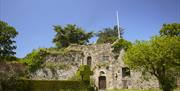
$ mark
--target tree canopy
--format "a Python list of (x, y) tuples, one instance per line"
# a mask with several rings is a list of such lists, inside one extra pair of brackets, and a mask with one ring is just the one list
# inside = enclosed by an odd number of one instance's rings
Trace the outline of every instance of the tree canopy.
[(163, 24), (163, 25), (160, 31), (160, 35), (161, 35), (164, 36), (162, 35), (175, 36), (180, 36), (180, 24), (176, 23), (171, 23), (173, 24)]
[(125, 62), (130, 68), (135, 69), (141, 70), (144, 73), (149, 73), (155, 76), (158, 80), (160, 84), (160, 86), (163, 90), (164, 91), (172, 91), (176, 85), (176, 78), (180, 76), (179, 74), (180, 70), (180, 24), (174, 23), (172, 24), (164, 24), (160, 31), (160, 36), (156, 36), (152, 37), (152, 39), (148, 41), (136, 41), (126, 52), (124, 57), (125, 61)]
[(16, 42), (14, 39), (18, 33), (15, 28), (9, 25), (5, 22), (0, 20), (0, 61), (5, 60), (9, 60), (13, 58), (13, 59), (16, 58), (12, 56), (17, 52), (14, 52), (14, 48), (15, 50), (16, 48), (15, 44)]
[(89, 40), (93, 35), (93, 33), (91, 32), (86, 32), (81, 28), (76, 26), (76, 25), (69, 24), (64, 27), (60, 26), (61, 25), (54, 26), (54, 31), (56, 32), (55, 39), (54, 37), (53, 41), (56, 45), (56, 47), (60, 48), (69, 46), (71, 44), (77, 44), (81, 45), (86, 44), (90, 41)]
[(159, 36), (161, 37), (155, 36), (149, 41), (136, 41), (136, 43), (130, 48), (128, 50), (125, 55), (125, 63), (128, 64), (129, 67), (133, 68), (138, 69), (144, 72), (148, 72), (155, 76), (158, 80), (164, 91), (171, 91), (175, 85), (175, 74), (172, 73), (177, 71), (177, 67), (179, 69), (180, 66), (178, 66), (180, 63), (180, 56), (179, 58), (180, 52), (180, 39), (179, 37), (175, 37)]
[[(118, 30), (117, 26), (112, 27), (114, 28), (105, 28), (98, 33), (97, 32), (97, 37), (99, 37), (97, 40), (97, 44), (106, 43), (114, 43), (118, 38)], [(122, 38), (123, 30), (122, 28), (118, 28), (120, 29), (120, 34)]]
[(113, 51), (113, 52), (118, 53), (119, 53), (122, 48), (126, 50), (132, 46), (132, 43), (122, 38), (120, 39), (116, 42), (114, 43), (112, 47), (114, 48)]

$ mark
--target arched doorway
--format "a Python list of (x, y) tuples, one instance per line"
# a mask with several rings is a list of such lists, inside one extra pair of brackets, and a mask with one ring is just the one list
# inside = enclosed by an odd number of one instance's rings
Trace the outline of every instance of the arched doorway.
[(91, 68), (91, 64), (92, 60), (91, 56), (88, 56), (87, 59), (87, 66), (88, 64)]
[(104, 76), (100, 76), (99, 79), (99, 89), (106, 89), (106, 77)]

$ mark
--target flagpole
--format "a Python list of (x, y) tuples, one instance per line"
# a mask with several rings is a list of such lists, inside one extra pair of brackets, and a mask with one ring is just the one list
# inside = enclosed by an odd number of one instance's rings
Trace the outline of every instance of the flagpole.
[(117, 23), (118, 35), (119, 40), (120, 38), (120, 31), (119, 27), (120, 29), (119, 22), (118, 11), (116, 11), (117, 19)]

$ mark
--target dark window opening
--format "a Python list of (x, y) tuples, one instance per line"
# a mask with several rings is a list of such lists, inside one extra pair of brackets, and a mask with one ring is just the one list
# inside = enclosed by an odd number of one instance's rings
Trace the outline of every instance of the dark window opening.
[(109, 66), (107, 66), (106, 69), (109, 70)]
[(103, 56), (102, 60), (104, 61), (108, 61), (109, 60), (109, 56)]
[(128, 67), (124, 67), (123, 69), (122, 67), (122, 77), (130, 76), (130, 69)]
[(88, 56), (87, 59), (87, 65), (91, 66), (92, 59), (91, 56)]

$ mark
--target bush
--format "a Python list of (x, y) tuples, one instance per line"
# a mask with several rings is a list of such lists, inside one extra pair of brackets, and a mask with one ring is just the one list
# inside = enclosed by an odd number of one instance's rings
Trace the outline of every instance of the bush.
[(90, 67), (87, 65), (84, 65), (80, 66), (78, 70), (75, 74), (75, 75), (68, 79), (73, 80), (80, 80), (89, 81), (90, 83), (90, 75), (92, 75), (93, 74), (91, 70), (90, 72)]
[(14, 77), (11, 77), (7, 79), (1, 81), (2, 91), (32, 91), (31, 88), (32, 85), (25, 83), (23, 82), (25, 81), (19, 80), (21, 79), (17, 76), (12, 76)]
[(40, 49), (31, 51), (33, 52), (29, 54), (24, 58), (20, 60), (22, 61), (19, 61), (27, 65), (30, 71), (33, 72), (39, 68), (41, 67), (41, 63), (42, 65), (45, 59), (45, 56), (49, 53), (46, 51), (47, 50), (42, 48)]
[[(82, 81), (75, 81), (59, 80), (24, 80), (20, 81), (22, 82), (26, 85), (20, 86), (24, 88), (23, 89), (30, 89), (30, 91), (60, 91), (58, 90), (63, 91), (87, 91), (88, 85), (87, 85)], [(25, 91), (27, 90), (23, 90)]]
[(131, 47), (132, 44), (130, 44), (132, 43), (124, 39), (120, 39), (115, 43), (114, 43), (112, 47), (114, 48), (113, 52), (118, 53), (119, 53), (119, 52), (123, 47), (126, 51), (129, 47)]
[(26, 76), (25, 72), (26, 72), (25, 66), (20, 63), (10, 62), (6, 63), (8, 62), (2, 63), (0, 61), (0, 91), (26, 91), (24, 90), (20, 90), (24, 88), (20, 87), (20, 85), (21, 87), (23, 83), (19, 82), (18, 79), (19, 81), (20, 77), (24, 77)]

